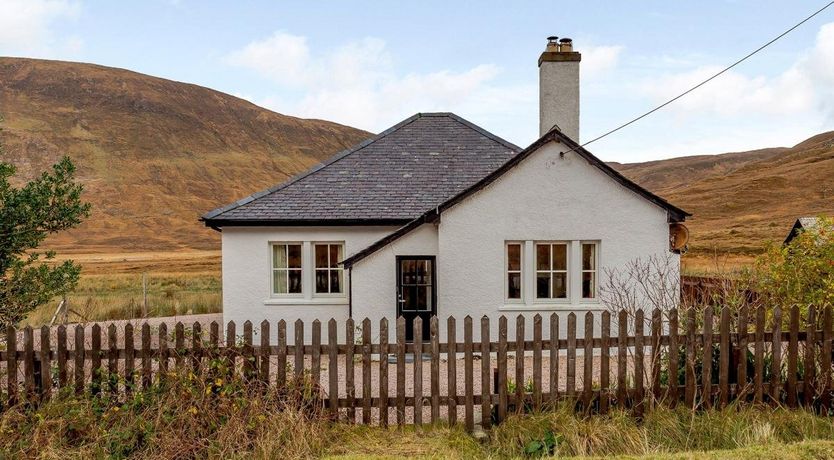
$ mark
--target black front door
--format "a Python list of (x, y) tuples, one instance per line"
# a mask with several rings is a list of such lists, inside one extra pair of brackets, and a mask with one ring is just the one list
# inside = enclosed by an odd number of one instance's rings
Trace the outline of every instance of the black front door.
[(436, 289), (435, 285), (436, 271), (434, 256), (397, 256), (397, 316), (404, 316), (406, 323), (406, 341), (413, 341), (414, 337), (413, 324), (414, 319), (418, 317), (422, 319), (422, 332), (423, 340), (429, 340), (430, 326), (430, 317), (436, 313)]

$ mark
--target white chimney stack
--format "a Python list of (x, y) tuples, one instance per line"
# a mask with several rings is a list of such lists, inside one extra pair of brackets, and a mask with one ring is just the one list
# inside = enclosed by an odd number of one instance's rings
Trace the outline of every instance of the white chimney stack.
[(573, 50), (572, 39), (550, 36), (545, 50), (541, 55), (538, 62), (540, 71), (540, 135), (543, 135), (555, 127), (574, 141), (579, 142), (579, 66), (581, 59), (581, 54)]

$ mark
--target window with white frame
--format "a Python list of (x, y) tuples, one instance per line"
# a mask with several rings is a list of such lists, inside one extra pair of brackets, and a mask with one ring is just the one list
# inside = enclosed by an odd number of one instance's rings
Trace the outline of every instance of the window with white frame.
[(542, 299), (555, 300), (568, 298), (568, 245), (565, 243), (536, 243), (535, 247), (536, 287), (536, 299)]
[(597, 243), (592, 243), (582, 242), (582, 299), (596, 299), (597, 295)]
[(292, 296), (302, 294), (302, 243), (276, 243), (272, 245), (272, 293), (278, 295), (285, 295)]
[(344, 276), (343, 269), (339, 264), (343, 257), (343, 245), (336, 243), (314, 243), (314, 250), (315, 274), (314, 281), (316, 294), (344, 294)]
[(522, 243), (515, 242), (511, 242), (506, 244), (506, 271), (507, 275), (506, 282), (506, 298), (511, 301), (522, 301), (522, 269), (523, 247)]

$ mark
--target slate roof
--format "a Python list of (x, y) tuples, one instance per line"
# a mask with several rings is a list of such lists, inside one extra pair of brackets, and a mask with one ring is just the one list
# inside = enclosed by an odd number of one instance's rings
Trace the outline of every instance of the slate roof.
[(794, 238), (798, 236), (801, 231), (805, 230), (814, 229), (821, 225), (822, 223), (821, 219), (817, 217), (799, 217), (795, 222), (793, 226), (789, 232), (783, 244), (786, 245), (790, 243)]
[(405, 120), (375, 137), (339, 154), (306, 172), (279, 185), (205, 214), (202, 218), (206, 225), (217, 228), (227, 225), (302, 225), (306, 223), (319, 225), (382, 224), (404, 224), (422, 215), (475, 184), (499, 168), (520, 152), (520, 148), (451, 113), (419, 113)]

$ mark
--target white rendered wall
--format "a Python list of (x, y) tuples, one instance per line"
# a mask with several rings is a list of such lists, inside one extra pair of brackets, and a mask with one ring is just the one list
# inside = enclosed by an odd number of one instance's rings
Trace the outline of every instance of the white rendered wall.
[[(578, 337), (584, 336), (584, 314), (592, 310), (597, 320), (604, 307), (597, 301), (582, 301), (576, 294), (581, 288), (580, 280), (574, 275), (569, 281), (572, 301), (566, 304), (518, 305), (505, 303), (505, 241), (512, 240), (599, 241), (598, 281), (604, 279), (604, 268), (622, 267), (634, 259), (669, 255), (667, 212), (616, 182), (573, 152), (560, 156), (560, 151), (567, 150), (562, 144), (551, 141), (492, 184), (443, 213), (438, 234), (438, 276), (439, 280), (438, 313), (441, 318), (453, 315), (458, 318), (458, 337), (462, 337), (462, 318), (471, 314), (475, 324), (475, 337), (479, 337), (479, 321), (484, 314), (491, 319), (491, 329), (494, 340), (500, 315), (507, 315), (510, 340), (515, 336), (515, 317), (521, 313), (527, 318), (526, 335), (532, 338), (532, 317), (537, 313), (543, 315), (543, 336), (548, 337), (550, 314), (559, 313), (561, 337), (565, 336), (567, 317), (573, 310), (577, 315)], [(525, 298), (534, 287), (534, 273), (524, 272)], [(577, 267), (580, 262), (578, 251), (570, 253), (571, 266)], [(673, 264), (679, 267), (679, 259), (674, 255)], [(616, 322), (612, 320), (612, 332), (616, 333)], [(598, 319), (593, 330), (599, 334)]]
[[(317, 318), (322, 322), (322, 338), (326, 341), (327, 321), (334, 317), (340, 324), (339, 330), (340, 338), (344, 338), (344, 322), (348, 316), (348, 302), (347, 291), (343, 299), (315, 298), (308, 294), (306, 299), (282, 299), (271, 296), (270, 279), (271, 275), (270, 242), (318, 241), (323, 242), (344, 242), (346, 258), (394, 231), (397, 227), (224, 227), (222, 231), (222, 261), (223, 315), (224, 323), (235, 320), (238, 335), (242, 333), (243, 323), (247, 320), (254, 322), (254, 330), (259, 331), (261, 321), (265, 319), (271, 322), (270, 329), (273, 340), (277, 337), (277, 322), (283, 318), (287, 323), (287, 334), (290, 341), (295, 337), (293, 324), (298, 318), (305, 322), (305, 340), (309, 342), (311, 336), (310, 325)], [(304, 260), (305, 268), (311, 267), (312, 261)], [(308, 283), (307, 293), (311, 294), (312, 286)], [(349, 282), (346, 275), (346, 291)], [(305, 276), (313, 271), (307, 269)]]

